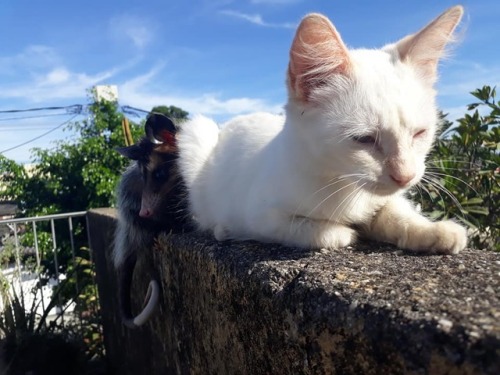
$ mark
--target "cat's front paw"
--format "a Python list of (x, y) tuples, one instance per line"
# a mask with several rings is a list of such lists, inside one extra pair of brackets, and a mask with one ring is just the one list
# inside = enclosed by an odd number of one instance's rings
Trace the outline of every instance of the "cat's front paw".
[(320, 235), (318, 245), (320, 247), (331, 249), (337, 249), (345, 247), (355, 242), (357, 236), (356, 231), (351, 228), (341, 225), (332, 225)]
[(465, 228), (452, 221), (448, 220), (449, 221), (442, 221), (434, 223), (433, 228), (433, 242), (430, 247), (430, 251), (442, 254), (457, 254), (467, 246), (467, 232)]

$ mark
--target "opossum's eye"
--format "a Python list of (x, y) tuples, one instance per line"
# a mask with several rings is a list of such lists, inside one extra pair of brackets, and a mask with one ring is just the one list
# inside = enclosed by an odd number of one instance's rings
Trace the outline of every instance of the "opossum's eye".
[(167, 175), (166, 171), (162, 169), (159, 169), (153, 172), (153, 178), (157, 181), (162, 181), (166, 180), (168, 176)]

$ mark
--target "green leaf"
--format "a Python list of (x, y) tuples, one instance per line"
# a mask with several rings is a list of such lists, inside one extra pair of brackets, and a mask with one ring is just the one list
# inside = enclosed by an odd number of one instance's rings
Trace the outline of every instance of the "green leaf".
[(474, 103), (467, 105), (467, 110), (472, 110), (479, 106), (482, 103)]
[(489, 213), (489, 209), (486, 207), (474, 206), (472, 207), (467, 207), (467, 211), (470, 213), (482, 215), (488, 215)]
[(478, 204), (483, 203), (483, 198), (481, 197), (474, 197), (462, 202), (459, 202), (463, 205), (467, 205)]

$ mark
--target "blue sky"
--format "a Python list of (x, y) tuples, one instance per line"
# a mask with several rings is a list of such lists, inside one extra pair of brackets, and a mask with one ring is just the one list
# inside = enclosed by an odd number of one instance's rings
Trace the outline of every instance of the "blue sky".
[[(289, 49), (296, 25), (304, 15), (310, 12), (319, 12), (327, 15), (338, 29), (347, 45), (354, 48), (377, 48), (418, 30), (455, 2), (444, 0), (440, 1), (262, 0), (200, 0), (104, 1), (89, 0), (82, 2), (47, 0), (1, 0), (0, 8), (0, 111), (4, 110), (88, 104), (87, 89), (97, 84), (113, 84), (119, 86), (119, 104), (150, 110), (153, 105), (176, 105), (192, 113), (204, 113), (222, 122), (234, 115), (256, 111), (280, 112), (287, 97), (284, 82)], [(500, 49), (498, 45), (500, 26), (500, 2), (496, 0), (462, 1), (466, 11), (460, 34), (461, 41), (455, 48), (450, 58), (440, 66), (439, 106), (455, 118), (465, 112), (465, 105), (474, 100), (468, 93), (483, 84), (498, 85), (500, 81)], [(62, 110), (16, 114), (0, 114), (0, 152), (38, 136), (71, 119), (72, 115)], [(30, 162), (30, 147), (48, 148), (71, 134), (57, 130), (36, 141), (3, 153), (8, 157), (20, 162)]]

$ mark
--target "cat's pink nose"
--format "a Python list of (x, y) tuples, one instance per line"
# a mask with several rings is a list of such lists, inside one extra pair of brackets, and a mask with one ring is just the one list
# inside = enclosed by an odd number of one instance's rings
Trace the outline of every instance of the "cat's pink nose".
[(405, 187), (406, 186), (412, 181), (416, 174), (417, 173), (410, 173), (408, 174), (400, 174), (402, 175), (396, 174), (391, 174), (390, 176), (393, 181), (401, 187)]

